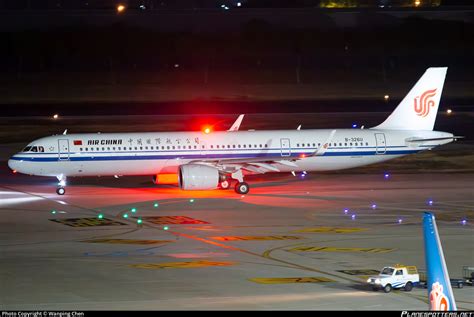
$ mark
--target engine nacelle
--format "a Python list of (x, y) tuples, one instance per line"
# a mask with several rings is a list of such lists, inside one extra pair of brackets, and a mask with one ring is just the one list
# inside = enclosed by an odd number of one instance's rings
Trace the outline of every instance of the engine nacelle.
[(203, 190), (214, 189), (218, 187), (219, 179), (219, 172), (216, 168), (204, 165), (194, 164), (187, 164), (185, 165), (181, 165), (179, 169), (179, 187), (184, 190)]

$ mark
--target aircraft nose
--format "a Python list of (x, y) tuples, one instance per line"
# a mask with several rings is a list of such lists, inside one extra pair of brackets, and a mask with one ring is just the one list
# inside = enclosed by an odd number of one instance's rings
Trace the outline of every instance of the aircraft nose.
[(17, 171), (18, 166), (18, 162), (17, 161), (13, 159), (9, 159), (8, 161), (8, 165), (11, 170), (16, 171)]

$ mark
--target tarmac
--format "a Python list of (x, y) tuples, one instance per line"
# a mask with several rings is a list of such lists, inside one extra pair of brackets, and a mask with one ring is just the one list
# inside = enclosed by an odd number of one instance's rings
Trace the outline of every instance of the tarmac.
[[(154, 185), (148, 177), (69, 179), (66, 196), (55, 195), (56, 180), (11, 173), (3, 160), (0, 165), (0, 304), (2, 310), (427, 310), (427, 289), (415, 288), (410, 292), (398, 290), (388, 293), (372, 291), (365, 283), (367, 276), (377, 273), (382, 267), (397, 264), (416, 265), (421, 272), (425, 270), (421, 218), (424, 211), (435, 212), (450, 278), (461, 278), (463, 266), (474, 266), (474, 198), (472, 173), (395, 173), (385, 178), (383, 172), (367, 174), (350, 173), (297, 175), (275, 174), (247, 177), (252, 192), (242, 197), (232, 190), (182, 191), (173, 185)], [(463, 288), (452, 287), (459, 309), (474, 310), (474, 287), (467, 285)]]

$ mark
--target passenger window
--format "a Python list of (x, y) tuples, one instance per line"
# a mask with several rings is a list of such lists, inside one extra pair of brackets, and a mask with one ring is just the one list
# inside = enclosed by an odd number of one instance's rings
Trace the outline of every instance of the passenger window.
[(301, 146), (299, 145), (301, 144), (297, 143), (297, 147)]
[(99, 151), (99, 148), (96, 148), (97, 151)]
[(342, 143), (339, 143), (339, 146), (342, 146)]
[(347, 143), (344, 143), (345, 146), (347, 146)]
[(238, 148), (241, 148), (241, 146), (242, 145), (238, 144)]
[(320, 147), (321, 143), (318, 143), (318, 147)]
[(244, 143), (243, 148), (246, 148), (246, 145)]
[(107, 150), (110, 151), (110, 147), (107, 147)]
[(81, 153), (83, 150), (83, 148), (80, 148)]
[[(219, 148), (221, 146), (217, 145), (216, 148)], [(211, 147), (212, 149), (212, 144)]]
[(366, 146), (368, 146), (368, 142), (366, 142)]
[(86, 146), (85, 151), (88, 151), (88, 148)]
[(231, 147), (236, 148), (235, 144)]

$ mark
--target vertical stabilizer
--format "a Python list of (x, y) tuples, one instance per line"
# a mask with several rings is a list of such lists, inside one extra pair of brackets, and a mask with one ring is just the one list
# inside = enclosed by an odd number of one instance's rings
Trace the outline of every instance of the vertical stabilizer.
[(433, 130), (439, 106), (441, 96), (447, 71), (447, 67), (433, 67), (427, 69), (423, 75), (388, 118), (381, 124), (373, 128), (375, 129), (400, 130)]
[(453, 311), (457, 309), (451, 286), (451, 285), (439, 236), (434, 215), (431, 213), (425, 212), (423, 218), (423, 228), (424, 236), (425, 256), (429, 304), (429, 309), (433, 311)]

